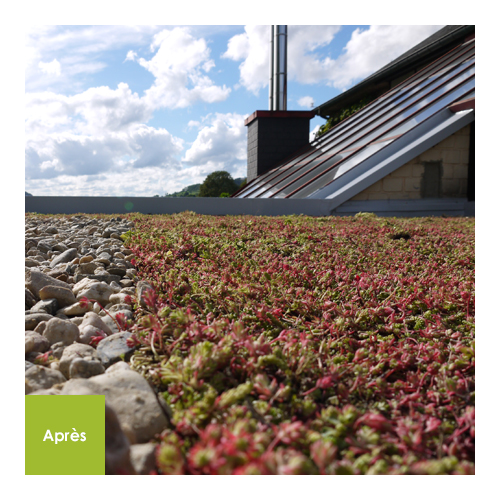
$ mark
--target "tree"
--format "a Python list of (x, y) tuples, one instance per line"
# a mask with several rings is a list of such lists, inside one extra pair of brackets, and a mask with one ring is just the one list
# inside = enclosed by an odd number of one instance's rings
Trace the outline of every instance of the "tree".
[(238, 186), (230, 174), (225, 171), (217, 171), (208, 175), (200, 187), (198, 197), (219, 197), (223, 193), (233, 194), (238, 188)]

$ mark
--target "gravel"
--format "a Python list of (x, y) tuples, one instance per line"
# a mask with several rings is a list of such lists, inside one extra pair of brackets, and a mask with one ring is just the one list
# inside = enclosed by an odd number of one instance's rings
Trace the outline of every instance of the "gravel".
[[(131, 334), (125, 324), (124, 331), (117, 327), (116, 317), (119, 313), (131, 327), (134, 316), (128, 296), (138, 296), (139, 302), (144, 304), (144, 292), (149, 288), (147, 283), (139, 284), (133, 264), (133, 253), (123, 245), (121, 235), (133, 229), (133, 223), (119, 217), (102, 219), (80, 215), (65, 217), (44, 217), (29, 214), (25, 220), (25, 394), (106, 394), (106, 473), (145, 474), (154, 469), (153, 450), (156, 445), (150, 442), (168, 426), (168, 419), (153, 390), (142, 376), (132, 371), (127, 362), (135, 349), (127, 347), (126, 340)], [(130, 462), (131, 445), (134, 445), (133, 460), (135, 471)]]

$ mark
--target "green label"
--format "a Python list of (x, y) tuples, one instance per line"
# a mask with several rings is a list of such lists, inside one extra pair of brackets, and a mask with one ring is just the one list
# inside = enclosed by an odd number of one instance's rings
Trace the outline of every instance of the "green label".
[(105, 471), (105, 395), (44, 395), (36, 396), (26, 395), (25, 400), (25, 475), (103, 475)]

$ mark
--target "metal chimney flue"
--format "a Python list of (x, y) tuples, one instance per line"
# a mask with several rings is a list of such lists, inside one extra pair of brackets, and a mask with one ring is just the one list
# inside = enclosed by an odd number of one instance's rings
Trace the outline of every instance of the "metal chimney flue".
[(287, 110), (287, 25), (272, 25), (270, 31), (270, 76), (269, 99), (269, 109), (276, 111), (283, 111)]
[(314, 111), (287, 111), (287, 25), (271, 25), (270, 30), (269, 97), (269, 111), (257, 110), (245, 120), (245, 124), (248, 128), (247, 153), (247, 178), (248, 182), (276, 167), (281, 162), (309, 144), (310, 119), (314, 117)]
[(269, 67), (269, 109), (270, 111), (274, 110), (273, 99), (274, 86), (273, 81), (274, 83), (274, 27), (272, 24), (270, 27), (270, 44)]

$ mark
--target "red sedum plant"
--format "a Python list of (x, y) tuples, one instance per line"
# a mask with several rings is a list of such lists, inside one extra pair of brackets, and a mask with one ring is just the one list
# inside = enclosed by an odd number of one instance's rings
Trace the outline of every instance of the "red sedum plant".
[(474, 474), (475, 435), (474, 330), (474, 219), (441, 218), (393, 219), (364, 214), (349, 218), (199, 216), (189, 212), (170, 216), (129, 215), (137, 226), (125, 243), (133, 250), (139, 278), (152, 284), (153, 291), (145, 292), (142, 306), (136, 305), (137, 320), (130, 343), (139, 347), (131, 361), (133, 368), (146, 376), (169, 405), (171, 427), (158, 437), (157, 472), (165, 474)]

